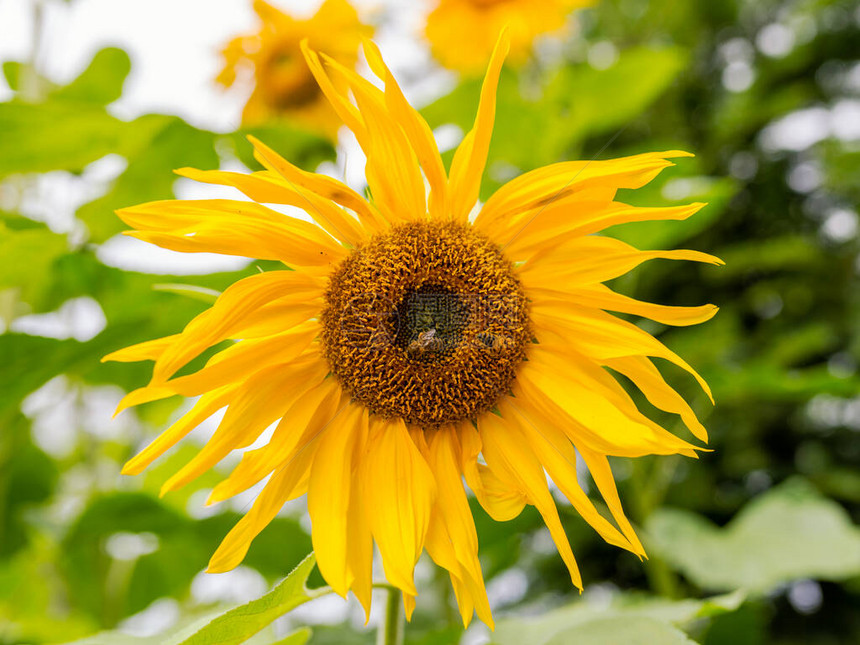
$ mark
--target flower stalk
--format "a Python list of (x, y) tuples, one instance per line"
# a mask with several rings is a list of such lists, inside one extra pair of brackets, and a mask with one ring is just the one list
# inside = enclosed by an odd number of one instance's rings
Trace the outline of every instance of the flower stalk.
[(377, 645), (402, 645), (404, 632), (403, 623), (403, 608), (401, 607), (400, 592), (394, 587), (388, 588), (384, 614), (378, 628), (377, 637)]

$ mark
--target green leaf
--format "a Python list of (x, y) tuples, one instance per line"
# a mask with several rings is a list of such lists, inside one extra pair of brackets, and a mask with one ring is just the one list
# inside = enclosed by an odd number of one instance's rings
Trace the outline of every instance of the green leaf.
[(20, 85), (21, 75), (23, 71), (24, 64), (17, 61), (5, 61), (2, 65), (2, 71), (5, 79), (9, 87), (12, 91), (18, 91)]
[(791, 480), (751, 501), (725, 528), (718, 528), (704, 518), (691, 512), (668, 508), (657, 510), (646, 523), (651, 549), (702, 589), (713, 590), (745, 589), (752, 592), (765, 593), (782, 583), (802, 578), (840, 581), (860, 574), (860, 529), (852, 524), (846, 511), (836, 503), (823, 497), (803, 480)]
[(88, 66), (77, 78), (68, 85), (57, 90), (51, 95), (54, 100), (95, 103), (105, 105), (118, 99), (121, 95), (124, 82), (131, 69), (131, 62), (129, 56), (124, 50), (113, 47), (108, 47), (97, 52)]
[(611, 643), (622, 643), (626, 645), (685, 645), (695, 643), (684, 632), (670, 625), (645, 616), (638, 616), (619, 620), (616, 616), (588, 621), (557, 633), (554, 637), (546, 641), (546, 645), (567, 645), (574, 642), (578, 645), (601, 645)]
[(91, 618), (67, 606), (61, 614), (54, 611), (58, 590), (55, 575), (45, 575), (47, 567), (51, 567), (56, 555), (56, 545), (44, 540), (33, 540), (26, 550), (21, 550), (8, 560), (0, 560), (0, 643), (57, 643), (87, 635), (99, 627)]
[(2, 419), (0, 437), (0, 559), (8, 557), (26, 545), (30, 538), (31, 528), (27, 521), (27, 511), (31, 506), (45, 502), (53, 495), (59, 476), (57, 465), (51, 458), (31, 442), (29, 434), (29, 420), (20, 413), (16, 413)]
[(302, 629), (297, 630), (286, 637), (272, 644), (273, 645), (305, 645), (312, 635), (311, 629), (307, 627), (300, 628)]
[(84, 343), (73, 340), (61, 340), (15, 333), (0, 334), (0, 354), (3, 358), (4, 369), (0, 371), (0, 412), (16, 406), (26, 396), (58, 374), (90, 375), (99, 372), (104, 373), (104, 367), (98, 363), (102, 356), (122, 346), (132, 330), (121, 325), (103, 332), (91, 340)]
[(14, 288), (19, 291), (19, 298), (30, 305), (31, 309), (40, 312), (41, 294), (46, 285), (50, 283), (54, 266), (59, 257), (67, 252), (68, 244), (66, 236), (54, 233), (43, 226), (13, 231), (7, 229), (0, 220), (0, 256), (3, 260), (0, 264), (0, 290)]
[(248, 135), (252, 135), (277, 152), (291, 163), (303, 168), (313, 169), (323, 161), (334, 158), (334, 148), (330, 142), (311, 132), (293, 127), (284, 122), (280, 121), (266, 125), (242, 128), (233, 133), (226, 135), (234, 147), (236, 155), (243, 164), (252, 169), (263, 169), (253, 155), (253, 147), (247, 139)]
[(558, 645), (575, 642), (579, 645), (601, 645), (606, 643), (679, 644), (692, 642), (681, 629), (701, 620), (736, 610), (743, 601), (743, 594), (732, 594), (701, 600), (672, 600), (631, 595), (618, 595), (609, 607), (580, 600), (534, 617), (524, 618), (507, 618), (499, 621), (492, 641), (493, 645)]
[[(494, 132), (488, 159), (489, 180), (484, 182), (482, 196), (486, 197), (498, 184), (517, 174), (561, 159), (576, 150), (585, 139), (625, 125), (645, 110), (672, 82), (687, 61), (686, 51), (679, 48), (632, 48), (622, 53), (617, 63), (610, 69), (599, 71), (582, 64), (564, 68), (538, 88), (524, 88), (518, 77), (509, 71), (503, 73), (499, 86)], [(448, 95), (421, 110), (433, 128), (452, 122), (466, 132), (471, 128), (477, 108), (481, 83), (478, 79), (462, 83)]]
[(88, 164), (110, 153), (118, 151), (121, 146), (123, 132), (127, 125), (111, 116), (100, 106), (51, 101), (40, 104), (29, 104), (14, 102), (0, 104), (0, 139), (3, 143), (3, 153), (0, 157), (0, 178), (13, 173), (40, 172), (55, 170), (81, 171)]
[(305, 585), (308, 577), (315, 564), (315, 555), (310, 554), (280, 583), (271, 591), (260, 598), (230, 610), (219, 616), (189, 638), (181, 641), (181, 645), (239, 645), (281, 616), (295, 608), (331, 591), (326, 588), (315, 590), (308, 590)]
[[(195, 574), (203, 568), (208, 554), (202, 551), (194, 556), (195, 547), (202, 546), (194, 537), (192, 521), (149, 495), (138, 493), (115, 493), (95, 498), (70, 528), (62, 544), (60, 564), (76, 605), (100, 620), (103, 626), (114, 626), (120, 619), (143, 609), (157, 598), (176, 593), (186, 587)], [(110, 536), (119, 533), (147, 533), (158, 537), (157, 551), (141, 556), (137, 561), (115, 561), (107, 554), (106, 545)]]
[(554, 81), (548, 93), (550, 101), (563, 107), (561, 123), (565, 126), (560, 135), (575, 141), (623, 126), (640, 114), (667, 89), (687, 63), (688, 57), (684, 49), (676, 47), (658, 48), (634, 47), (623, 51), (614, 65), (606, 70), (597, 70), (587, 65), (570, 66), (564, 69)]

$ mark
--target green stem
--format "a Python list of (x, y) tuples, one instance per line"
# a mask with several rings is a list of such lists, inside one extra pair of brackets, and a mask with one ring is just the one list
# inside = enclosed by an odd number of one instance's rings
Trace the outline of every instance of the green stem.
[[(654, 464), (649, 477), (645, 470), (646, 464), (645, 459), (632, 460), (632, 509), (634, 519), (639, 526), (643, 526), (646, 520), (657, 505), (661, 504), (677, 465), (677, 461), (670, 458), (665, 458)], [(649, 585), (654, 593), (669, 598), (675, 598), (679, 596), (678, 581), (670, 568), (659, 556), (650, 553), (648, 558), (644, 563), (644, 568)]]
[(377, 645), (402, 645), (403, 641), (403, 610), (401, 606), (400, 594), (398, 590), (392, 588), (387, 591), (386, 607), (384, 616), (377, 633)]

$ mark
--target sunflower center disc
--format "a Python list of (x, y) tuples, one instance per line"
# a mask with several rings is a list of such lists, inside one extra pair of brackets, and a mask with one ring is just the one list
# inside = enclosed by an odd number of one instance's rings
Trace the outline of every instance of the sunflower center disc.
[(332, 273), (322, 316), (324, 355), (345, 389), (374, 413), (387, 417), (402, 417), (407, 423), (430, 427), (471, 419), (490, 409), (500, 396), (509, 390), (531, 337), (527, 302), (513, 268), (497, 246), (472, 229), (452, 223), (423, 222), (400, 225), (360, 246)]

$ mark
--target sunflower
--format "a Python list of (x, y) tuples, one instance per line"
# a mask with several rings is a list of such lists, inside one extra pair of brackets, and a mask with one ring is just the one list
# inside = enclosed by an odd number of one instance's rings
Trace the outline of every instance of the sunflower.
[(592, 0), (439, 0), (438, 5), (428, 16), (425, 32), (435, 58), (445, 67), (467, 73), (475, 73), (481, 71), (495, 44), (498, 33), (504, 28), (509, 29), (511, 46), (509, 64), (523, 64), (531, 52), (533, 42), (539, 35), (563, 31), (570, 13), (576, 9), (592, 4)]
[(244, 125), (254, 125), (278, 118), (287, 118), (323, 133), (333, 138), (342, 123), (321, 91), (302, 54), (300, 43), (307, 38), (312, 47), (351, 68), (355, 67), (361, 38), (372, 36), (372, 28), (361, 23), (355, 10), (346, 0), (325, 0), (315, 15), (306, 20), (293, 18), (263, 0), (254, 0), (253, 7), (261, 23), (259, 32), (232, 38), (223, 49), (225, 65), (215, 80), (226, 87), (232, 86), (237, 80), (237, 72), (242, 69), (253, 69), (254, 87), (243, 111), (242, 118)]
[[(696, 447), (645, 417), (607, 368), (631, 380), (657, 408), (678, 414), (700, 441), (707, 435), (690, 407), (664, 380), (651, 359), (658, 356), (680, 366), (708, 387), (686, 362), (646, 332), (606, 311), (644, 316), (668, 325), (691, 325), (713, 317), (716, 306), (679, 307), (650, 304), (618, 294), (601, 284), (654, 257), (720, 264), (716, 257), (693, 251), (642, 251), (615, 239), (594, 234), (606, 227), (633, 221), (686, 219), (703, 205), (645, 209), (615, 201), (616, 190), (639, 188), (686, 153), (674, 151), (603, 161), (559, 163), (528, 172), (502, 186), (469, 221), (476, 204), (494, 122), (496, 87), (508, 44), (503, 37), (493, 53), (482, 89), (476, 119), (446, 172), (429, 126), (408, 103), (373, 43), (364, 42), (370, 69), (385, 82), (383, 91), (334, 60), (305, 47), (303, 52), (321, 88), (366, 152), (369, 200), (338, 180), (299, 169), (257, 140), (252, 141), (264, 170), (250, 174), (182, 169), (180, 176), (239, 189), (253, 201), (175, 200), (154, 202), (118, 211), (131, 236), (177, 251), (226, 253), (281, 261), (290, 268), (263, 272), (236, 282), (179, 333), (126, 348), (105, 358), (120, 361), (154, 360), (152, 382), (126, 396), (119, 409), (175, 395), (200, 397), (191, 409), (123, 467), (123, 474), (138, 474), (214, 412), (227, 408), (216, 432), (197, 455), (163, 485), (163, 494), (189, 483), (234, 451), (248, 448), (270, 425), (275, 427), (266, 445), (244, 451), (239, 465), (212, 491), (209, 502), (225, 500), (268, 478), (253, 507), (228, 534), (210, 561), (209, 571), (222, 572), (239, 565), (255, 537), (288, 501), (307, 494), (314, 549), (322, 576), (342, 596), (351, 589), (369, 612), (373, 545), (378, 547), (388, 581), (402, 591), (408, 616), (415, 605), (414, 567), (423, 550), (449, 573), (465, 624), (474, 614), (493, 626), (478, 555), (478, 540), (463, 479), (489, 515), (500, 522), (514, 518), (530, 503), (540, 512), (577, 588), (583, 584), (546, 478), (546, 472), (578, 512), (606, 541), (643, 557), (644, 550), (622, 509), (607, 457), (679, 454), (695, 456)], [(584, 460), (615, 522), (603, 517), (577, 482), (577, 453)], [(232, 339), (197, 372), (175, 375), (205, 350)], [(299, 206), (314, 223), (275, 212), (262, 203)]]

